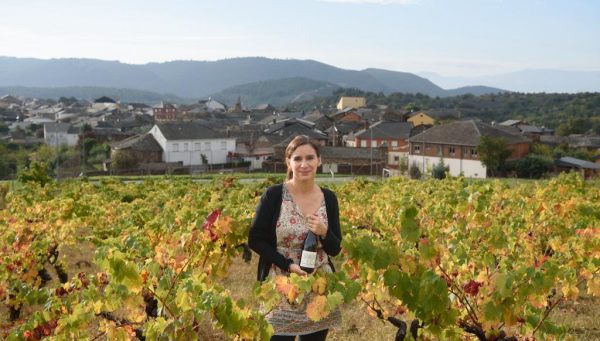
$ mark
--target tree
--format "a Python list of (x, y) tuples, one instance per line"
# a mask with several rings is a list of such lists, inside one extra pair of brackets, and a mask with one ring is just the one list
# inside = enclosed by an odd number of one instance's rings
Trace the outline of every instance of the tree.
[(491, 175), (495, 176), (500, 168), (504, 165), (506, 159), (510, 156), (511, 152), (503, 138), (484, 136), (482, 136), (477, 147), (477, 151), (480, 159), (484, 166), (486, 166)]
[(406, 156), (401, 156), (399, 160), (399, 170), (401, 174), (405, 174), (407, 171), (409, 167), (408, 166), (408, 157)]
[(552, 159), (547, 158), (543, 156), (537, 155), (528, 155), (527, 157), (517, 160), (515, 164), (515, 169), (519, 177), (526, 178), (540, 178), (551, 170), (553, 163)]
[(421, 171), (419, 167), (416, 163), (417, 162), (413, 162), (410, 167), (409, 170), (409, 175), (411, 179), (419, 179), (421, 176)]
[(585, 118), (576, 118), (570, 117), (567, 122), (560, 124), (556, 130), (556, 134), (563, 136), (567, 136), (571, 134), (580, 134), (584, 133), (590, 129), (590, 121)]
[(405, 111), (410, 112), (415, 112), (420, 110), (420, 108), (416, 103), (412, 102), (410, 103), (408, 103), (404, 108)]
[(30, 154), (30, 161), (44, 162), (48, 164), (55, 164), (57, 155), (57, 153), (56, 149), (44, 144), (40, 145), (36, 151)]
[(552, 158), (553, 156), (553, 152), (552, 148), (548, 146), (538, 142), (534, 142), (532, 146), (531, 153), (532, 154), (543, 156), (547, 158)]
[(89, 151), (87, 159), (88, 163), (92, 165), (96, 164), (100, 164), (109, 158), (110, 152), (110, 148), (108, 145), (104, 144), (94, 144)]
[(440, 160), (432, 169), (432, 177), (436, 179), (444, 179), (446, 176), (446, 172), (448, 168), (445, 164), (443, 158), (440, 158)]
[(27, 169), (20, 171), (17, 177), (18, 181), (22, 183), (33, 182), (39, 183), (43, 187), (48, 183), (52, 181), (52, 179), (49, 175), (49, 170), (48, 165), (44, 162), (37, 162), (33, 161)]
[(114, 169), (118, 169), (122, 170), (135, 168), (138, 164), (138, 160), (132, 155), (128, 153), (120, 152), (116, 152), (112, 159), (112, 165)]

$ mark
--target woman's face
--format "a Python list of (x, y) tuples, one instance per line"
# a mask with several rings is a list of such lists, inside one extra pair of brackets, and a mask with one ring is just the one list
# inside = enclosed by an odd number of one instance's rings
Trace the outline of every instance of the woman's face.
[(290, 158), (286, 160), (288, 168), (292, 170), (293, 176), (294, 179), (303, 181), (308, 180), (314, 180), (318, 166), (320, 165), (320, 159), (317, 155), (316, 151), (310, 144), (304, 144), (295, 149)]

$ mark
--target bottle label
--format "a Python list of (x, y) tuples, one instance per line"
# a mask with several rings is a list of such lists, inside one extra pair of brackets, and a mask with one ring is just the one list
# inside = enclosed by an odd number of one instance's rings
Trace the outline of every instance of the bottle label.
[(300, 266), (306, 268), (314, 268), (316, 263), (316, 258), (317, 254), (318, 253), (304, 250), (303, 249), (301, 259)]

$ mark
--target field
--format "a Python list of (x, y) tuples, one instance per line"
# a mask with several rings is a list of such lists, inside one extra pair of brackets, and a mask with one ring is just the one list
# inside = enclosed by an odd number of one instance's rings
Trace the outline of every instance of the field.
[(106, 178), (96, 182), (72, 181), (40, 187), (32, 183), (1, 194), (0, 207), (0, 327), (5, 339), (65, 339), (198, 338), (202, 339), (267, 338), (269, 331), (258, 303), (279, 300), (294, 292), (293, 301), (312, 291), (323, 298), (312, 313), (325, 315), (339, 305), (345, 322), (330, 334), (332, 340), (395, 339), (400, 324), (418, 320), (423, 326), (417, 330), (418, 339), (574, 339), (589, 340), (600, 339), (600, 277), (600, 185), (583, 181), (573, 174), (544, 182), (470, 182), (464, 179), (416, 181), (396, 179), (379, 182), (362, 179), (340, 184), (329, 184), (338, 194), (344, 238), (343, 253), (334, 260), (339, 270), (334, 276), (321, 275), (327, 288), (318, 294), (312, 285), (317, 279), (291, 279), (285, 289), (272, 279), (261, 287), (255, 286), (256, 254), (248, 264), (242, 259), (243, 247), (254, 208), (263, 190), (275, 180), (241, 184), (235, 178), (222, 177), (205, 184), (182, 179), (152, 179), (136, 184)]

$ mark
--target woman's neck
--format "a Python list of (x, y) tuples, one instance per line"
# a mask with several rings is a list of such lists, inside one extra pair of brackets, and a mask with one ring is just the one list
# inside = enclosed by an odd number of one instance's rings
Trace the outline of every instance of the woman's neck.
[(309, 193), (314, 190), (315, 185), (314, 180), (308, 181), (301, 181), (291, 178), (288, 182), (296, 193), (303, 193), (301, 194)]

